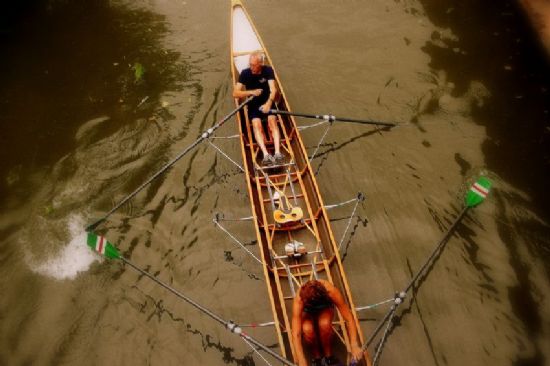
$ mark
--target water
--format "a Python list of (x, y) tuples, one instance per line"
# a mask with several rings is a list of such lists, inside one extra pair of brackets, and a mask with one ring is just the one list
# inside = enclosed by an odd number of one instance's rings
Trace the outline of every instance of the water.
[[(549, 288), (548, 141), (549, 137), (548, 66), (514, 2), (479, 4), (473, 1), (315, 2), (285, 0), (277, 3), (245, 2), (271, 55), (292, 107), (297, 111), (410, 122), (390, 132), (376, 132), (358, 125), (335, 125), (314, 166), (320, 166), (318, 180), (327, 204), (349, 199), (361, 189), (367, 196), (345, 244), (344, 262), (357, 306), (385, 300), (407, 283), (459, 210), (466, 184), (483, 172), (493, 179), (495, 188), (490, 199), (470, 214), (418, 288), (413, 302), (405, 305), (380, 361), (386, 365), (545, 365), (549, 357)], [(115, 263), (99, 260), (84, 249), (82, 226), (100, 216), (231, 108), (228, 39), (229, 3), (217, 1), (50, 1), (14, 5), (2, 19), (0, 177), (0, 292), (0, 364), (263, 364), (241, 341), (145, 279)], [(272, 320), (260, 267), (210, 224), (214, 211), (233, 217), (250, 215), (244, 179), (229, 162), (202, 146), (110, 219), (102, 230), (129, 258), (222, 315), (244, 324)], [(361, 313), (363, 332), (368, 335), (385, 312), (385, 307)], [(254, 250), (254, 231), (249, 224), (232, 224), (230, 228)], [(262, 341), (278, 350), (271, 328), (250, 330)], [(313, 148), (322, 130), (303, 132), (305, 143)], [(219, 144), (239, 160), (238, 144), (225, 140)], [(346, 229), (344, 220), (334, 222), (336, 238)], [(218, 134), (234, 135), (233, 125), (227, 124)], [(135, 76), (138, 63), (145, 71), (142, 77)], [(344, 209), (331, 215), (336, 218), (347, 214)]]

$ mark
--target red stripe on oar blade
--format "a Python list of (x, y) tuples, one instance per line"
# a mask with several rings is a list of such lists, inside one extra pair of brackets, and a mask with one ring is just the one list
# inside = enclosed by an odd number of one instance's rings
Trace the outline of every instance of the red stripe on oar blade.
[(98, 249), (97, 251), (102, 254), (104, 254), (104, 237), (100, 236), (100, 240), (98, 245)]
[(472, 190), (480, 195), (485, 198), (488, 194), (488, 190), (484, 187), (481, 186), (476, 183), (472, 186)]

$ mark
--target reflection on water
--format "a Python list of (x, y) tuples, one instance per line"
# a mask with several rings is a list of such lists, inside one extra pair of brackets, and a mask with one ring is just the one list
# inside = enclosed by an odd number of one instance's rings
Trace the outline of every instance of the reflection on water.
[(547, 61), (535, 35), (531, 33), (518, 4), (513, 1), (504, 1), (487, 4), (471, 1), (465, 1), (458, 4), (452, 1), (422, 1), (427, 15), (433, 23), (445, 29), (450, 29), (455, 36), (449, 39), (443, 32), (432, 32), (432, 40), (423, 48), (431, 57), (430, 66), (437, 70), (444, 70), (455, 87), (451, 92), (456, 97), (468, 92), (472, 82), (479, 80), (491, 91), (491, 97), (482, 105), (475, 105), (474, 120), (488, 128), (488, 138), (484, 146), (488, 165), (509, 182), (527, 191), (534, 196), (534, 202), (542, 213), (550, 206), (550, 198), (545, 192), (550, 182), (549, 169), (538, 169), (548, 164), (550, 157), (549, 149), (550, 143), (550, 75)]
[[(35, 242), (37, 231), (58, 233), (30, 249), (35, 255), (52, 249), (50, 242), (59, 241), (69, 223), (69, 214), (77, 210), (85, 210), (91, 199), (105, 200), (101, 207), (109, 207), (111, 196), (133, 186), (141, 177), (139, 173), (150, 169), (161, 161), (159, 153), (167, 148), (169, 123), (174, 119), (162, 97), (164, 92), (179, 90), (186, 77), (188, 67), (178, 60), (178, 53), (162, 48), (161, 42), (167, 30), (163, 17), (144, 10), (106, 1), (73, 2), (52, 1), (32, 4), (19, 15), (20, 19), (4, 36), (9, 57), (2, 59), (2, 69), (13, 70), (5, 79), (1, 91), (3, 121), (1, 175), (5, 177), (0, 184), (3, 198), (1, 207), (4, 212), (30, 210), (34, 214), (26, 224), (27, 232), (17, 238), (23, 243)], [(5, 230), (27, 216), (23, 214), (5, 225)], [(31, 208), (28, 204), (30, 197), (34, 197)]]
[[(450, 29), (456, 37), (447, 39), (441, 32), (434, 32), (424, 49), (431, 57), (431, 66), (436, 70), (444, 70), (456, 87), (452, 92), (456, 95), (467, 93), (468, 85), (480, 79), (491, 92), (491, 97), (481, 106), (474, 106), (473, 121), (487, 127), (487, 138), (483, 145), (487, 167), (511, 184), (529, 194), (530, 200), (502, 188), (494, 193), (499, 215), (498, 232), (510, 255), (510, 264), (518, 279), (517, 285), (509, 288), (508, 293), (515, 315), (521, 320), (527, 331), (534, 353), (527, 357), (521, 356), (513, 362), (524, 365), (544, 365), (544, 359), (539, 343), (543, 314), (530, 279), (530, 265), (519, 253), (518, 246), (527, 245), (530, 252), (542, 259), (550, 276), (550, 243), (545, 239), (550, 235), (549, 218), (550, 197), (547, 192), (550, 181), (548, 166), (550, 154), (550, 75), (547, 60), (536, 35), (532, 33), (518, 4), (512, 1), (504, 1), (488, 4), (471, 1), (456, 2), (448, 1), (423, 1), (424, 8), (429, 18), (440, 27)], [(541, 217), (518, 212), (511, 212), (511, 206), (531, 206)], [(470, 240), (470, 247), (478, 247), (474, 240)]]
[[(125, 126), (130, 130), (138, 130), (140, 136), (146, 128), (153, 135), (166, 128), (167, 121), (174, 118), (162, 108), (160, 97), (164, 91), (176, 89), (185, 80), (186, 66), (178, 61), (178, 53), (158, 47), (167, 29), (162, 17), (140, 9), (134, 9), (108, 1), (67, 2), (63, 1), (30, 2), (27, 9), (19, 15), (18, 22), (2, 35), (5, 51), (0, 64), (3, 70), (11, 70), (4, 78), (0, 93), (3, 127), (0, 172), (9, 179), (1, 181), (2, 197), (10, 196), (8, 201), (3, 200), (2, 207), (14, 209), (32, 191), (29, 179), (42, 179), (59, 159), (75, 149), (85, 137), (87, 145), (112, 135)], [(120, 147), (141, 155), (152, 147), (143, 146), (140, 151), (129, 141)], [(104, 118), (102, 126), (79, 127), (88, 120), (90, 125), (97, 118)], [(145, 71), (142, 78), (136, 79), (135, 64), (143, 65)], [(113, 153), (109, 148), (104, 154)]]
[[(99, 286), (91, 284), (81, 276), (74, 282), (52, 282), (49, 278), (74, 279), (79, 272), (87, 270), (97, 257), (85, 249), (83, 225), (89, 221), (90, 210), (110, 208), (112, 198), (124, 193), (162, 162), (171, 140), (185, 135), (185, 124), (174, 125), (173, 104), (167, 93), (180, 91), (188, 78), (190, 67), (181, 60), (179, 53), (163, 46), (168, 29), (165, 17), (141, 8), (115, 1), (51, 1), (15, 3), (2, 18), (1, 30), (3, 83), (0, 87), (0, 119), (3, 125), (0, 140), (0, 189), (1, 277), (10, 281), (2, 284), (2, 314), (8, 311), (10, 319), (1, 325), (0, 364), (71, 363), (86, 359), (86, 344), (81, 336), (92, 337), (97, 318), (109, 300), (98, 298), (96, 303), (85, 299), (104, 292), (105, 272), (94, 267)], [(39, 352), (35, 344), (42, 342), (46, 333), (53, 340)], [(197, 101), (189, 96), (189, 105)], [(115, 277), (118, 269), (111, 268)]]

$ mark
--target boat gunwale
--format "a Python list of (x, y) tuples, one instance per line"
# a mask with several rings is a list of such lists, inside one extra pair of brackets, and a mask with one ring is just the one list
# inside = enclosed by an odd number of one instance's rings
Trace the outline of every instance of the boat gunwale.
[[(267, 292), (270, 299), (277, 337), (283, 357), (287, 358), (281, 327), (280, 321), (277, 313), (274, 295), (270, 289), (271, 287), (271, 281), (269, 272), (265, 260), (265, 254), (263, 246), (259, 245), (263, 265), (262, 266), (266, 284), (269, 288)], [(240, 0), (232, 0), (231, 4), (230, 19), (230, 65), (232, 77), (232, 81), (235, 82), (236, 78), (235, 72), (236, 68), (233, 53), (233, 31), (234, 27), (233, 22), (234, 8), (240, 5), (247, 18), (248, 15)], [(237, 115), (237, 121), (241, 143), (241, 153), (243, 158), (245, 173), (248, 177), (250, 177), (248, 164), (246, 164), (246, 144), (243, 138), (243, 133), (241, 120), (239, 116), (240, 112)], [(251, 180), (247, 178), (247, 188), (250, 202), (253, 207), (254, 205)], [(262, 237), (259, 225), (255, 224), (254, 227), (258, 241)], [(255, 223), (259, 222), (255, 208), (251, 207), (252, 214)], [(235, 98), (235, 103), (238, 103), (238, 98)]]

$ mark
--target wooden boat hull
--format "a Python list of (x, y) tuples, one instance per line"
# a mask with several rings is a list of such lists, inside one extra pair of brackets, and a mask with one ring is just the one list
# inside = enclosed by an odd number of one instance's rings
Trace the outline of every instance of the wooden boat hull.
[[(259, 149), (254, 140), (252, 128), (245, 108), (237, 117), (241, 140), (241, 149), (248, 191), (260, 253), (277, 335), (282, 355), (291, 361), (296, 361), (294, 348), (291, 341), (292, 302), (300, 284), (317, 277), (327, 280), (339, 288), (352, 311), (360, 342), (364, 342), (351, 294), (325, 207), (303, 143), (294, 118), (290, 116), (277, 116), (282, 139), (281, 150), (288, 156), (288, 164), (275, 170), (260, 167), (257, 160)], [(239, 73), (248, 66), (249, 53), (260, 51), (266, 56), (266, 64), (274, 66), (264, 45), (240, 0), (233, 0), (231, 15), (231, 69), (234, 85), (237, 81)], [(274, 213), (279, 207), (274, 207), (271, 190), (281, 189), (282, 193), (291, 197), (290, 202), (296, 207), (300, 208), (304, 216), (302, 220), (281, 225), (274, 220)], [(335, 340), (335, 352), (341, 361), (346, 359), (349, 342), (345, 323), (339, 313), (335, 317), (334, 328), (339, 341)], [(306, 247), (308, 254), (297, 257), (289, 257), (285, 255), (285, 245), (296, 240)], [(289, 105), (276, 73), (276, 83), (280, 96), (276, 102), (277, 109), (290, 111)], [(367, 354), (358, 365), (370, 365)], [(272, 144), (266, 130), (268, 150)], [(236, 106), (240, 102), (235, 100)]]

